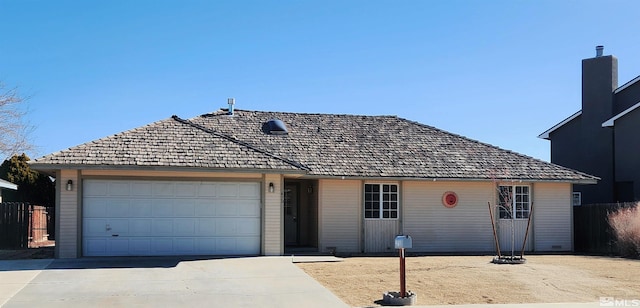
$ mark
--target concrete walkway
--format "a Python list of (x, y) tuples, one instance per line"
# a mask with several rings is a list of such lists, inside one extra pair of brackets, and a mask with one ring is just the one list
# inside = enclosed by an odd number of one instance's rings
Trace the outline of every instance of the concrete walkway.
[(292, 263), (291, 257), (250, 257), (242, 258), (187, 260), (172, 258), (116, 258), (94, 259), (0, 261), (0, 306), (5, 307), (177, 307), (188, 306), (233, 307), (348, 307), (346, 304)]

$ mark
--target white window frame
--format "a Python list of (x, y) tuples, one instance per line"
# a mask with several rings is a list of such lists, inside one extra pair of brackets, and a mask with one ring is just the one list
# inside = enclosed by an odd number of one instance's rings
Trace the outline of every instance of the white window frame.
[[(498, 187), (497, 204), (501, 205), (501, 195), (500, 197), (502, 187), (507, 187), (511, 189), (510, 193), (511, 203), (512, 209), (515, 209), (515, 211), (511, 210), (515, 217), (508, 217), (509, 213), (503, 207), (499, 206), (498, 215), (499, 219), (517, 219), (515, 220), (527, 219), (531, 214), (531, 187), (528, 185), (499, 185)], [(518, 199), (518, 188), (526, 188), (527, 191), (526, 194), (520, 194), (520, 196), (526, 196), (526, 202), (520, 201)], [(526, 205), (526, 212), (524, 209), (524, 205)], [(519, 206), (523, 209), (518, 210)]]
[[(365, 183), (363, 189), (364, 196), (363, 197), (363, 215), (364, 219), (369, 220), (398, 220), (400, 216), (400, 198), (399, 185), (395, 183)], [(373, 185), (378, 186), (377, 200), (367, 200), (367, 185)], [(372, 202), (377, 201), (378, 208), (377, 212), (379, 217), (367, 217), (368, 212), (367, 205), (368, 202)], [(389, 208), (387, 209), (384, 208), (385, 202), (389, 202)], [(389, 192), (385, 192), (384, 189), (385, 186), (389, 186)], [(389, 217), (384, 217), (385, 210), (389, 213)], [(385, 194), (389, 196), (389, 200), (385, 200)], [(395, 187), (395, 191), (393, 191), (392, 187)], [(396, 217), (392, 217), (394, 212)], [(395, 209), (392, 207), (395, 203)], [(394, 198), (395, 195), (395, 201)]]
[[(572, 192), (572, 205), (575, 206), (580, 206), (582, 205), (581, 192)], [(576, 200), (578, 201), (576, 204)]]

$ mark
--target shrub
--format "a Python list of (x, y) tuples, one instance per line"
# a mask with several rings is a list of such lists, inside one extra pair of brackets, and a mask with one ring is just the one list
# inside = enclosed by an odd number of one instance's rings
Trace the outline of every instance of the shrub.
[(620, 251), (620, 254), (625, 257), (640, 258), (640, 208), (637, 203), (634, 207), (621, 208), (609, 214), (608, 219), (609, 223), (612, 228), (617, 241), (617, 245)]

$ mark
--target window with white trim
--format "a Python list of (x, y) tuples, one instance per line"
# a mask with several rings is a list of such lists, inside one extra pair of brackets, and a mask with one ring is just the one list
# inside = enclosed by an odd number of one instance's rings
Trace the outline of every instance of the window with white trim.
[(364, 217), (368, 219), (398, 219), (398, 185), (392, 184), (365, 184), (364, 191)]
[(515, 219), (525, 219), (529, 217), (530, 211), (530, 191), (529, 186), (499, 186), (498, 193), (499, 217), (502, 219), (512, 219), (511, 213), (515, 214)]
[(572, 205), (575, 206), (581, 206), (581, 192), (573, 192), (572, 195)]

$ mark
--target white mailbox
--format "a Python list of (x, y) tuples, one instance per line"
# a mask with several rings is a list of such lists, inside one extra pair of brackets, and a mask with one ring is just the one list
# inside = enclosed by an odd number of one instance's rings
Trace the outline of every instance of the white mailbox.
[(395, 239), (395, 249), (401, 249), (412, 248), (412, 240), (411, 236), (407, 235), (397, 235)]

